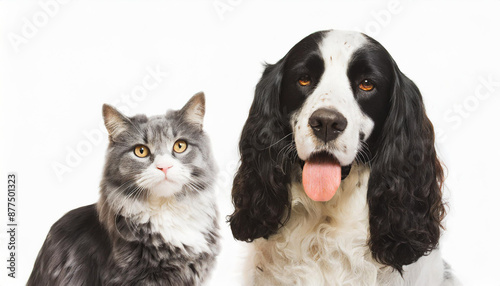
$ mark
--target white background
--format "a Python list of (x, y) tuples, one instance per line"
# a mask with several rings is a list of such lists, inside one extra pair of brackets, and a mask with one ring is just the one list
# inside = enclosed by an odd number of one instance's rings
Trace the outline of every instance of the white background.
[[(428, 114), (437, 130), (439, 155), (447, 168), (446, 195), (449, 205), (446, 227), (441, 243), (443, 255), (465, 285), (500, 285), (498, 275), (500, 251), (500, 207), (499, 166), (500, 82), (499, 55), (500, 1), (336, 1), (254, 1), (247, 0), (189, 1), (66, 1), (44, 0), (20, 3), (0, 0), (1, 37), (0, 42), (0, 133), (0, 221), (6, 225), (7, 172), (14, 171), (18, 173), (18, 271), (16, 280), (6, 277), (7, 235), (2, 226), (0, 236), (0, 285), (24, 285), (29, 276), (36, 256), (51, 225), (70, 209), (96, 202), (107, 140), (102, 132), (101, 105), (112, 102), (128, 115), (143, 113), (150, 115), (162, 114), (168, 109), (179, 109), (196, 91), (205, 90), (207, 101), (205, 128), (210, 135), (220, 169), (218, 192), (224, 246), (210, 285), (241, 285), (240, 267), (244, 260), (242, 244), (233, 240), (224, 216), (231, 214), (230, 192), (233, 175), (238, 161), (237, 144), (264, 62), (275, 63), (299, 40), (315, 31), (334, 28), (363, 31), (380, 41), (395, 59), (402, 71), (415, 81), (423, 94)], [(159, 70), (161, 75), (156, 82), (150, 80), (150, 70)], [(54, 168), (63, 164), (66, 172), (58, 175)]]

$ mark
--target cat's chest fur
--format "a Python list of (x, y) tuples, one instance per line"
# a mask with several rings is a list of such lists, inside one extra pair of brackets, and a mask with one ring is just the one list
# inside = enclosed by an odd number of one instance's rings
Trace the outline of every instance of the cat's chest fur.
[(369, 233), (368, 208), (366, 197), (369, 169), (359, 165), (342, 184), (333, 199), (328, 202), (315, 202), (307, 197), (300, 183), (294, 183), (291, 188), (292, 198), (292, 211), (290, 219), (278, 232), (267, 240), (263, 239), (256, 240), (254, 244), (256, 252), (253, 263), (253, 281), (257, 285), (374, 285), (377, 280), (378, 264), (372, 259), (367, 242)]
[[(120, 214), (134, 226), (131, 230), (135, 232), (133, 236), (139, 240), (144, 242), (148, 241), (152, 246), (160, 248), (165, 245), (171, 248), (175, 248), (179, 251), (191, 254), (209, 253), (213, 252), (212, 238), (217, 228), (217, 211), (214, 205), (214, 198), (212, 192), (208, 191), (206, 192), (180, 197), (149, 199), (147, 203), (133, 202), (124, 206)], [(143, 238), (141, 232), (148, 234)]]
[(110, 209), (110, 205), (101, 206), (101, 221), (106, 225), (111, 237), (112, 258), (111, 271), (104, 274), (104, 281), (110, 285), (121, 285), (125, 283), (134, 283), (138, 281), (156, 283), (161, 282), (167, 285), (198, 285), (205, 280), (209, 268), (214, 262), (219, 250), (218, 239), (217, 210), (213, 204), (214, 200), (212, 189), (204, 192), (178, 197), (149, 199), (145, 202), (130, 201), (123, 205), (115, 217), (111, 211), (106, 219), (104, 209)]

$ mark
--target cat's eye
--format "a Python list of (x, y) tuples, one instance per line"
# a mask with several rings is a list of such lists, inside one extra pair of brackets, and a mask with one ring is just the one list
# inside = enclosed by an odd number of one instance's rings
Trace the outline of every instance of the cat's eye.
[(150, 151), (148, 147), (143, 145), (137, 145), (134, 150), (134, 154), (138, 157), (142, 158), (147, 157), (150, 153)]
[(173, 148), (174, 152), (178, 153), (182, 153), (185, 152), (188, 146), (187, 142), (184, 140), (177, 140), (174, 144)]
[(309, 86), (311, 83), (311, 79), (309, 75), (304, 75), (302, 76), (298, 79), (298, 83), (302, 86)]
[(362, 90), (365, 91), (370, 91), (374, 89), (374, 85), (373, 82), (367, 79), (365, 79), (360, 83), (358, 87)]

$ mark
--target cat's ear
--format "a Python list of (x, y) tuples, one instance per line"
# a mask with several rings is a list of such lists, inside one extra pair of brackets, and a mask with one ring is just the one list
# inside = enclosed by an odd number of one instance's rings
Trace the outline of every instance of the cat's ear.
[(112, 141), (121, 133), (126, 130), (129, 124), (130, 124), (130, 120), (116, 109), (108, 104), (104, 104), (102, 109), (104, 122), (110, 137)]
[(192, 97), (180, 111), (185, 120), (190, 123), (197, 125), (201, 128), (203, 127), (203, 121), (205, 113), (205, 96), (203, 92), (198, 92)]

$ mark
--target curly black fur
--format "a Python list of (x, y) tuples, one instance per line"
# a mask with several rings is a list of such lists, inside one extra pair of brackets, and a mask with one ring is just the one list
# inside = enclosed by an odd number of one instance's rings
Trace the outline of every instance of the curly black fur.
[(383, 264), (390, 265), (400, 272), (403, 266), (414, 262), (437, 246), (440, 236), (441, 221), (445, 213), (445, 209), (442, 200), (441, 186), (443, 179), (443, 170), (437, 157), (434, 145), (434, 133), (432, 124), (426, 115), (421, 94), (415, 84), (402, 73), (393, 62), (395, 76), (391, 102), (390, 112), (383, 129), (377, 152), (372, 162), (368, 193), (368, 198), (370, 217), (370, 239), (369, 243), (373, 257)]
[(262, 77), (256, 87), (254, 102), (251, 107), (248, 118), (243, 129), (239, 147), (241, 155), (241, 164), (234, 180), (232, 194), (235, 211), (229, 218), (233, 235), (237, 239), (249, 242), (260, 237), (267, 237), (277, 231), (287, 220), (290, 212), (289, 185), (291, 178), (290, 171), (293, 163), (292, 158), (283, 158), (287, 153), (282, 151), (292, 142), (291, 130), (279, 107), (279, 99), (283, 60), (273, 65), (267, 65)]

